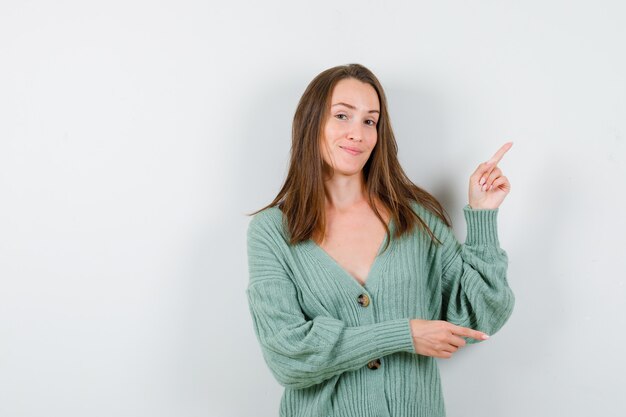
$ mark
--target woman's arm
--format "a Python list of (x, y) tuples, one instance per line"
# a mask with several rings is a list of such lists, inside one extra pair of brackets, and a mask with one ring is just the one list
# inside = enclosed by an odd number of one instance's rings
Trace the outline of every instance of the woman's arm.
[(264, 223), (255, 217), (249, 224), (247, 236), (248, 260), (250, 279), (246, 292), (256, 335), (266, 362), (278, 382), (284, 387), (305, 388), (319, 383), (336, 375), (363, 367), (370, 361), (392, 353), (401, 351), (415, 353), (409, 318), (398, 319), (360, 326), (347, 326), (345, 322), (332, 317), (320, 316), (310, 319), (305, 316), (298, 301), (297, 288), (288, 273), (272, 235), (265, 227)]
[[(443, 225), (442, 282), (442, 319), (457, 325), (473, 328), (491, 335), (497, 332), (506, 322), (511, 315), (514, 307), (515, 297), (507, 281), (508, 256), (499, 244), (497, 229), (497, 217), (498, 209), (473, 209), (467, 204), (463, 209), (467, 225), (467, 237), (464, 244), (460, 244), (449, 227)], [(481, 340), (464, 338), (468, 344), (476, 343)]]

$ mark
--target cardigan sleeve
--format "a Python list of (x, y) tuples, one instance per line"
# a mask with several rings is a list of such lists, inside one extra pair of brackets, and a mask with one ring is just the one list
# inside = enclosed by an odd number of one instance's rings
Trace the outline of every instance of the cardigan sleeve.
[[(515, 302), (515, 297), (507, 281), (508, 255), (500, 246), (497, 231), (497, 217), (498, 209), (473, 209), (467, 204), (463, 209), (467, 225), (467, 236), (464, 244), (460, 244), (449, 227), (444, 225), (442, 264), (442, 319), (460, 326), (472, 328), (491, 335), (497, 332), (506, 322), (512, 313)], [(481, 340), (463, 337), (469, 345)]]
[(313, 386), (344, 372), (359, 369), (374, 359), (400, 351), (416, 353), (408, 317), (359, 326), (349, 326), (343, 321), (333, 317), (320, 315), (311, 319), (304, 314), (298, 300), (298, 290), (280, 253), (274, 242), (275, 236), (265, 230), (253, 219), (249, 225), (247, 237), (249, 282), (246, 293), (255, 333), (266, 363), (277, 381), (284, 387), (303, 388)]

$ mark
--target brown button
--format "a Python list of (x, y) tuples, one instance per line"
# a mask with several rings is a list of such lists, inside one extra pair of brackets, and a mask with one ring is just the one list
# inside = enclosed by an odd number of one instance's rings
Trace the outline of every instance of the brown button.
[(381, 366), (381, 362), (380, 359), (376, 359), (371, 361), (367, 364), (367, 365), (369, 369), (375, 370), (379, 368)]
[(369, 296), (368, 298), (367, 294), (360, 294), (357, 299), (359, 304), (364, 307), (366, 307), (369, 305), (370, 301)]

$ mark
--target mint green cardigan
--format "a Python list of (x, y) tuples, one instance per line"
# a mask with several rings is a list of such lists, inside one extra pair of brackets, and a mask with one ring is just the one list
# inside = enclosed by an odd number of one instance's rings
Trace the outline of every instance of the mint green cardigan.
[[(497, 230), (497, 209), (472, 209), (467, 204), (463, 209), (467, 225), (467, 237), (464, 244), (460, 244), (449, 227), (421, 205), (414, 203), (414, 210), (444, 244), (438, 246), (421, 228), (392, 241), (384, 252), (385, 238), (363, 286), (311, 239), (292, 246), (288, 242), (283, 213), (276, 207), (268, 208), (256, 214), (250, 221), (247, 232), (249, 281), (246, 292), (255, 333), (267, 366), (284, 391), (280, 403), (279, 417), (444, 417), (446, 413), (436, 358), (416, 353), (409, 322), (412, 318), (443, 320), (492, 335), (502, 327), (511, 315), (514, 305), (514, 295), (507, 282), (508, 255), (499, 245)], [(468, 345), (480, 341), (464, 337)], [(393, 220), (389, 223), (392, 233), (395, 226)]]

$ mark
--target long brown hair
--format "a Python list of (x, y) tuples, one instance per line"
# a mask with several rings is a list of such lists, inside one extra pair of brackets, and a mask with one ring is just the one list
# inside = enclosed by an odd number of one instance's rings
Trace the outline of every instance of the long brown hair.
[(369, 204), (387, 230), (387, 247), (390, 241), (390, 231), (374, 203), (374, 199), (380, 201), (389, 212), (396, 225), (394, 237), (410, 232), (418, 224), (436, 243), (441, 243), (411, 206), (412, 201), (419, 203), (442, 220), (447, 226), (451, 224), (443, 207), (434, 196), (414, 184), (403, 171), (397, 157), (398, 149), (388, 113), (386, 96), (380, 82), (370, 70), (359, 64), (354, 63), (330, 68), (317, 75), (308, 85), (297, 106), (292, 124), (292, 142), (288, 174), (280, 191), (271, 203), (248, 215), (253, 215), (267, 208), (277, 206), (286, 217), (291, 245), (310, 239), (315, 234), (320, 233), (323, 237), (326, 224), (323, 173), (324, 162), (320, 152), (321, 135), (329, 112), (331, 96), (335, 85), (342, 79), (353, 78), (369, 84), (376, 90), (380, 105), (380, 114), (377, 126), (377, 143), (362, 170)]

